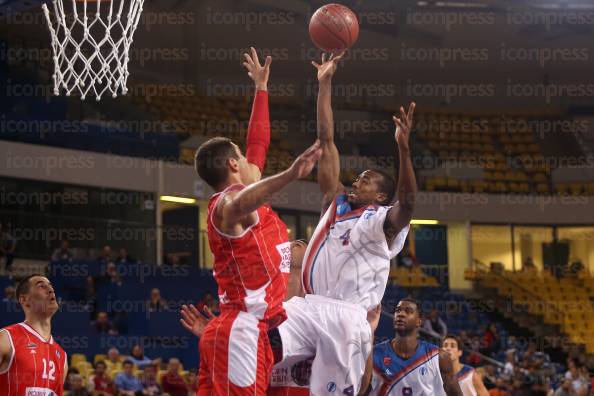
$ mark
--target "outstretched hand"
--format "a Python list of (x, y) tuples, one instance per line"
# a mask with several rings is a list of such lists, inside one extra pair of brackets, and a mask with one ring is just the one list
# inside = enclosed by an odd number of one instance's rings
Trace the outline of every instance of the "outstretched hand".
[(258, 56), (257, 52), (254, 47), (250, 47), (250, 54), (246, 53), (244, 55), (245, 60), (242, 65), (247, 69), (248, 75), (254, 82), (257, 90), (267, 90), (267, 85), (269, 77), (270, 71), (270, 67), (272, 60), (271, 56), (266, 57), (264, 65), (261, 65)]
[(335, 56), (335, 54), (331, 54), (328, 60), (326, 60), (326, 53), (322, 53), (322, 62), (323, 63), (319, 64), (314, 61), (311, 62), (313, 66), (317, 69), (317, 77), (319, 82), (330, 80), (333, 76), (337, 68), (339, 62), (345, 54), (345, 50), (339, 54)]
[(413, 114), (417, 103), (411, 102), (409, 106), (408, 112), (405, 112), (403, 107), (400, 107), (400, 117), (392, 116), (396, 126), (395, 139), (398, 145), (402, 149), (409, 149), (409, 141), (410, 135), (413, 125)]
[(199, 338), (202, 334), (206, 326), (215, 316), (208, 307), (205, 306), (203, 310), (206, 316), (202, 315), (194, 305), (182, 305), (181, 311), (182, 319), (180, 319), (180, 322), (186, 330), (188, 330)]
[(315, 165), (320, 158), (322, 154), (321, 144), (319, 140), (316, 140), (316, 142), (301, 154), (293, 163), (290, 168), (291, 172), (293, 172), (295, 178), (299, 179), (307, 177), (312, 171)]

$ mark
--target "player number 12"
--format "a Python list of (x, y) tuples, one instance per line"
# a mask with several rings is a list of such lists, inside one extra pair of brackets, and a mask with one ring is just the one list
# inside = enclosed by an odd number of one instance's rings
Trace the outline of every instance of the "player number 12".
[(48, 371), (48, 362), (44, 357), (43, 362), (43, 366), (44, 366), (43, 370), (42, 379), (48, 379), (52, 381), (55, 381), (55, 371), (56, 369), (54, 361), (50, 360), (49, 363), (49, 374)]

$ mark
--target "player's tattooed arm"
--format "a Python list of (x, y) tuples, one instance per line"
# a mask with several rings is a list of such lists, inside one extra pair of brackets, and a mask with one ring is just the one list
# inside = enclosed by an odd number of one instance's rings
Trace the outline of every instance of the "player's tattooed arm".
[(416, 105), (414, 102), (409, 105), (408, 113), (404, 111), (403, 107), (400, 107), (400, 117), (394, 116), (393, 118), (396, 125), (395, 138), (398, 148), (398, 173), (397, 196), (398, 200), (389, 211), (384, 224), (384, 231), (388, 242), (392, 242), (399, 232), (409, 224), (412, 217), (417, 191), (417, 185), (411, 157), (409, 141), (411, 131), (413, 127), (413, 116)]
[(261, 206), (271, 200), (274, 194), (278, 192), (291, 182), (308, 176), (319, 159), (321, 155), (320, 143), (317, 141), (301, 154), (287, 170), (261, 180), (246, 187), (242, 190), (236, 193), (228, 193), (220, 200), (220, 204), (217, 208), (217, 222), (225, 233), (233, 235), (237, 235), (243, 232), (241, 225), (245, 217), (252, 214)]
[(322, 214), (326, 211), (338, 191), (345, 188), (340, 183), (339, 179), (340, 173), (340, 166), (339, 153), (334, 141), (334, 122), (331, 101), (331, 96), (332, 78), (337, 68), (339, 62), (344, 55), (344, 52), (336, 56), (333, 54), (326, 60), (326, 54), (322, 54), (322, 63), (320, 64), (312, 61), (312, 65), (317, 69), (317, 76), (319, 83), (319, 88), (317, 106), (317, 135), (321, 143), (322, 155), (319, 163), (317, 179), (323, 196)]
[(440, 350), (439, 355), (439, 363), (440, 371), (442, 379), (444, 386), (444, 390), (447, 396), (464, 396), (461, 390), (454, 372), (453, 365), (450, 357), (448, 353), (444, 350)]
[(477, 396), (489, 396), (489, 393), (484, 384), (481, 376), (476, 370), (473, 375), (473, 384), (477, 393)]

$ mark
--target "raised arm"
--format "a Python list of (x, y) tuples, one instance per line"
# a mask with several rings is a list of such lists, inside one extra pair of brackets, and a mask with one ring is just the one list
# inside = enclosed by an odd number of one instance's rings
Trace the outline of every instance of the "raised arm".
[(321, 144), (322, 154), (319, 162), (317, 179), (323, 196), (324, 194), (322, 210), (324, 213), (341, 186), (339, 181), (340, 169), (339, 153), (334, 142), (334, 126), (333, 113), (331, 103), (332, 78), (337, 68), (338, 62), (343, 58), (344, 52), (336, 56), (332, 55), (326, 61), (326, 54), (322, 54), (322, 63), (311, 62), (317, 70), (317, 76), (319, 83), (319, 87), (317, 107), (317, 134)]
[(299, 156), (287, 170), (261, 180), (248, 186), (239, 192), (226, 194), (219, 205), (216, 211), (221, 215), (220, 223), (224, 231), (233, 230), (241, 223), (242, 219), (249, 215), (271, 199), (273, 194), (279, 191), (292, 181), (308, 176), (321, 155), (320, 143), (317, 141)]
[(246, 138), (246, 157), (250, 165), (252, 183), (260, 180), (265, 166), (267, 154), (270, 143), (270, 123), (267, 86), (270, 72), (270, 67), (272, 60), (270, 56), (266, 57), (265, 64), (261, 65), (256, 51), (252, 46), (250, 49), (251, 54), (244, 54), (245, 60), (243, 66), (247, 69), (249, 77), (254, 81), (256, 90)]
[(407, 114), (401, 106), (400, 109), (400, 118), (394, 116), (393, 118), (396, 125), (395, 137), (398, 148), (398, 153), (399, 159), (397, 193), (398, 200), (390, 210), (386, 218), (384, 225), (384, 231), (386, 235), (386, 239), (390, 242), (397, 236), (399, 232), (409, 224), (412, 217), (417, 191), (417, 187), (414, 169), (412, 163), (409, 142), (410, 135), (413, 124), (413, 116), (416, 105), (414, 102), (410, 104)]
[(439, 363), (440, 371), (442, 379), (444, 386), (444, 390), (447, 396), (464, 396), (461, 390), (454, 372), (453, 365), (448, 353), (444, 350), (440, 350), (439, 357)]

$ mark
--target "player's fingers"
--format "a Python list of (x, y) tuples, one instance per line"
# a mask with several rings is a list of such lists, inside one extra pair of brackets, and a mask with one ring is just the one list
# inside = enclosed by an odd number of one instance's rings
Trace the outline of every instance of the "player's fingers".
[(346, 50), (345, 50), (341, 52), (336, 56), (334, 57), (334, 61), (337, 62), (341, 60), (346, 53)]
[(328, 61), (332, 61), (334, 59), (335, 55), (334, 53), (331, 53), (329, 58)]
[(251, 65), (247, 62), (243, 62), (242, 64), (248, 71), (252, 70), (252, 65)]
[(405, 126), (400, 119), (397, 119), (396, 122), (399, 128), (403, 131), (407, 128)]
[(204, 311), (206, 314), (206, 316), (210, 319), (214, 318), (215, 316), (210, 309), (211, 308), (206, 307), (205, 306)]
[(188, 323), (192, 323), (195, 321), (196, 317), (195, 317), (188, 311), (186, 311), (182, 310), (181, 312), (182, 318), (188, 322)]
[(316, 61), (311, 61), (311, 63), (315, 68), (319, 69), (321, 65), (315, 62)]
[(414, 112), (416, 107), (416, 103), (415, 102), (411, 102), (411, 103), (409, 106), (408, 116), (409, 124), (412, 123), (413, 117)]
[(193, 305), (189, 305), (188, 308), (188, 309), (194, 316), (199, 317), (200, 315), (200, 313), (198, 309)]
[(265, 63), (264, 68), (269, 68), (271, 64), (272, 60), (271, 56), (267, 56), (265, 60)]
[(192, 326), (189, 325), (184, 319), (180, 319), (180, 322), (185, 329), (191, 332), (192, 332)]
[(308, 156), (313, 154), (315, 151), (319, 149), (321, 144), (319, 138), (318, 140), (303, 153)]
[(408, 119), (403, 107), (401, 105), (400, 110), (400, 118), (403, 122), (407, 120)]
[(253, 78), (253, 73), (252, 72), (248, 72), (248, 76), (251, 78)]
[(252, 58), (248, 53), (244, 53), (244, 58), (245, 58), (247, 63), (252, 66), (254, 65), (254, 62)]
[(255, 64), (259, 66), (260, 66), (260, 63), (257, 52), (254, 47), (251, 47), (251, 51), (252, 57), (254, 61), (254, 65)]
[(326, 60), (326, 53), (322, 53), (322, 62), (323, 64)]

